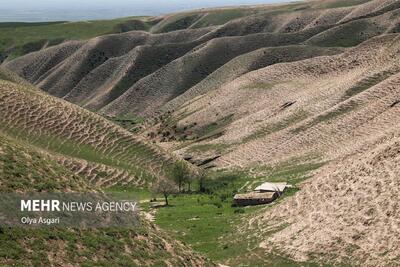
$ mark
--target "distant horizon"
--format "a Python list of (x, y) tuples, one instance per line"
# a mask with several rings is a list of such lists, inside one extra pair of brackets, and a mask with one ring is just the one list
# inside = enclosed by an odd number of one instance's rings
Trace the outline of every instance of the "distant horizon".
[(0, 22), (40, 22), (63, 21), (73, 21), (111, 19), (133, 16), (156, 16), (176, 12), (182, 12), (195, 9), (214, 8), (220, 8), (230, 6), (243, 6), (293, 2), (293, 0), (219, 0), (221, 1), (203, 0), (198, 1), (190, 0), (170, 0), (167, 2), (163, 0), (150, 0), (146, 1), (130, 0), (95, 0), (88, 0), (82, 3), (80, 0), (72, 0), (68, 1), (62, 0), (38, 0), (26, 3), (26, 0), (14, 0), (7, 3), (2, 3), (0, 10)]

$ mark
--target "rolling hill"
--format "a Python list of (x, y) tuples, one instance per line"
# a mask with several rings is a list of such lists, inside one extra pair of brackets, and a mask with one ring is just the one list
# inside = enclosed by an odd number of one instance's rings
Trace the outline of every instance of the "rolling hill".
[[(139, 18), (129, 24), (119, 24), (119, 31), (95, 33), (81, 38), (67, 37), (63, 42), (14, 58), (8, 58), (1, 66), (22, 77), (26, 81), (7, 71), (0, 72), (0, 137), (5, 145), (1, 151), (18, 150), (16, 160), (36, 165), (41, 181), (32, 183), (37, 175), (18, 184), (5, 179), (0, 184), (11, 191), (14, 187), (59, 189), (66, 188), (84, 190), (91, 185), (100, 188), (118, 185), (148, 186), (156, 177), (166, 176), (176, 160), (183, 159), (216, 175), (226, 172), (246, 173), (243, 183), (235, 192), (245, 189), (251, 190), (257, 183), (268, 181), (293, 181), (300, 190), (254, 213), (246, 214), (236, 226), (232, 242), (247, 242), (238, 255), (223, 262), (234, 266), (250, 262), (252, 258), (269, 265), (271, 253), (281, 254), (304, 264), (312, 261), (322, 264), (361, 266), (398, 266), (400, 257), (400, 244), (395, 237), (399, 235), (399, 219), (396, 211), (399, 193), (400, 53), (400, 2), (395, 0), (320, 0), (286, 4), (192, 11), (151, 18)], [(60, 172), (57, 183), (52, 183), (47, 173)], [(27, 154), (34, 154), (32, 161), (25, 159)], [(30, 82), (44, 91), (36, 90)], [(201, 260), (192, 265), (205, 264)], [(58, 27), (57, 23), (45, 27)]]
[[(15, 83), (8, 81), (0, 81), (1, 89), (0, 94), (1, 132), (28, 144), (34, 145), (55, 155), (61, 163), (72, 168), (79, 173), (84, 173), (97, 184), (106, 185), (111, 185), (115, 183), (126, 183), (144, 186), (159, 176), (164, 176), (168, 171), (169, 165), (173, 164), (174, 158), (155, 146), (147, 143), (123, 129), (110, 122), (104, 118), (80, 108), (65, 101), (60, 100), (46, 94), (29, 85)], [(107, 176), (108, 180), (101, 176)]]
[[(0, 189), (1, 193), (12, 192), (88, 192), (100, 191), (112, 185), (126, 185), (138, 188), (148, 185), (155, 176), (163, 175), (169, 161), (162, 152), (134, 137), (126, 131), (98, 116), (66, 102), (45, 94), (25, 81), (6, 70), (0, 70), (0, 118)], [(186, 246), (170, 237), (157, 227), (145, 219), (141, 219), (139, 226), (132, 228), (110, 228), (88, 229), (62, 228), (31, 228), (0, 227), (0, 264), (32, 266), (38, 265), (69, 266), (94, 265), (99, 266), (139, 266), (160, 264), (190, 266), (213, 265), (208, 260), (194, 253)]]
[[(144, 31), (131, 31), (120, 34), (103, 35), (86, 41), (68, 41), (10, 61), (3, 65), (49, 93), (108, 116), (136, 116), (145, 117), (154, 116), (157, 110), (170, 106), (169, 102), (189, 91), (193, 91), (210, 75), (218, 75), (217, 70), (232, 60), (238, 62), (245, 61), (236, 58), (259, 49), (294, 45), (306, 45), (318, 48), (330, 48), (355, 46), (375, 36), (398, 31), (398, 1), (371, 1), (361, 5), (333, 6), (324, 7), (314, 2), (260, 7), (257, 12), (251, 12), (246, 8), (243, 16), (228, 20), (225, 24), (202, 27), (185, 26), (185, 28), (169, 26), (176, 17), (192, 17), (194, 12), (162, 17), (149, 33)], [(249, 72), (258, 67), (240, 66)], [(284, 61), (299, 60), (296, 56), (282, 60)], [(332, 49), (326, 49), (326, 55), (332, 54)], [(199, 12), (196, 16), (203, 16), (205, 11)], [(324, 51), (320, 50), (315, 56), (322, 55)], [(227, 10), (215, 10), (218, 14)], [(314, 57), (311, 53), (302, 56)], [(258, 60), (263, 61), (262, 54)]]

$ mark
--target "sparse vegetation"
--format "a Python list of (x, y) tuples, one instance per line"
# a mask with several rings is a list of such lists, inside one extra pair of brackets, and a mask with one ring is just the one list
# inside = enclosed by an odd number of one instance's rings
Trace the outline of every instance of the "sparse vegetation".
[(334, 28), (328, 30), (320, 34), (313, 37), (309, 40), (307, 42), (311, 44), (319, 46), (332, 47), (352, 47), (357, 45), (367, 40), (372, 37), (382, 34), (383, 32), (382, 28), (375, 24), (367, 22), (368, 21), (357, 20), (344, 25), (340, 25)]
[(320, 123), (327, 122), (328, 122), (336, 118), (346, 114), (352, 111), (357, 108), (359, 104), (357, 102), (353, 101), (349, 101), (349, 103), (343, 104), (336, 108), (331, 111), (329, 111), (324, 114), (319, 115), (310, 122), (292, 130), (292, 132), (297, 134), (310, 128)]
[(197, 141), (201, 141), (209, 139), (214, 139), (222, 135), (226, 127), (232, 122), (234, 114), (230, 114), (216, 121), (200, 127), (195, 131)]
[(244, 87), (243, 89), (249, 90), (254, 89), (266, 90), (271, 89), (275, 86), (280, 84), (284, 84), (289, 82), (287, 81), (279, 81), (275, 82), (268, 82), (264, 83), (260, 82), (251, 84)]
[(217, 143), (209, 143), (205, 144), (196, 144), (189, 147), (188, 152), (201, 152), (214, 151), (218, 153), (221, 153), (229, 148), (230, 146), (229, 144)]
[(261, 138), (269, 134), (282, 130), (291, 126), (307, 118), (309, 115), (306, 111), (302, 110), (298, 110), (300, 111), (295, 112), (287, 117), (287, 118), (281, 120), (281, 121), (274, 123), (261, 127), (261, 129), (255, 131), (255, 132), (248, 136), (243, 139), (243, 142), (248, 142), (255, 139)]
[[(135, 225), (134, 228), (112, 228), (90, 229), (61, 228), (53, 227), (34, 228), (8, 227), (0, 226), (0, 265), (31, 266), (54, 265), (99, 266), (136, 266), (173, 264), (177, 266), (186, 264), (195, 265), (208, 265), (208, 261), (194, 253), (188, 248), (172, 239), (146, 220), (142, 220), (139, 225)], [(86, 175), (83, 171), (86, 166), (70, 166), (68, 162), (80, 162), (67, 156), (81, 157), (94, 161), (99, 160), (105, 164), (113, 162), (111, 158), (107, 160), (101, 152), (89, 148), (81, 142), (59, 136), (50, 130), (53, 135), (47, 136), (32, 133), (29, 129), (19, 124), (17, 114), (13, 116), (14, 121), (8, 120), (11, 102), (2, 102), (1, 108), (0, 155), (0, 192), (13, 192), (44, 191), (48, 192), (61, 191), (92, 191), (100, 189), (89, 182), (90, 175)], [(2, 90), (1, 101), (5, 101), (8, 92), (19, 104), (23, 103), (20, 93), (34, 94), (35, 89), (22, 85), (0, 82)], [(117, 185), (105, 190), (115, 195), (121, 199), (125, 196), (143, 198), (149, 193), (135, 187), (131, 191)], [(50, 104), (54, 101), (61, 105), (69, 105), (57, 100), (49, 98), (43, 94), (41, 98), (46, 104)], [(88, 116), (86, 122), (90, 124), (90, 119), (98, 118), (95, 115), (85, 112), (79, 116)], [(38, 131), (42, 125), (30, 119), (31, 126)], [(134, 155), (132, 151), (125, 145), (128, 155)], [(107, 137), (114, 138), (118, 135), (114, 132)], [(14, 122), (20, 129), (9, 127)], [(35, 97), (32, 96), (30, 104), (34, 105)], [(34, 115), (41, 115), (37, 108)], [(146, 153), (145, 149), (139, 149), (140, 153)], [(40, 105), (37, 101), (35, 107), (40, 109)], [(29, 105), (24, 111), (29, 111)], [(63, 113), (67, 110), (60, 108)], [(10, 92), (10, 87), (15, 87)], [(102, 172), (107, 171), (102, 167)]]
[(397, 68), (396, 69), (390, 70), (386, 70), (382, 72), (377, 73), (371, 76), (365, 78), (360, 81), (355, 85), (346, 91), (344, 96), (343, 97), (344, 100), (349, 98), (370, 88), (376, 85), (385, 80), (400, 71)]
[[(95, 115), (52, 98), (30, 88), (15, 84), (0, 82), (2, 87), (1, 96), (2, 107), (0, 111), (2, 124), (0, 129), (15, 138), (53, 152), (69, 157), (83, 159), (87, 161), (108, 166), (117, 170), (132, 174), (125, 179), (140, 179), (144, 184), (154, 179), (155, 175), (153, 171), (162, 173), (167, 171), (162, 166), (168, 167), (168, 159), (150, 145), (141, 142), (120, 128)], [(18, 109), (21, 105), (26, 107), (23, 113), (13, 112)], [(30, 113), (34, 120), (23, 115)], [(53, 105), (53, 112), (46, 111)], [(84, 121), (85, 129), (81, 128)], [(43, 116), (38, 121), (38, 116)], [(146, 169), (145, 165), (150, 166)]]
[(320, 5), (324, 8), (337, 8), (353, 6), (365, 3), (370, 1), (372, 0), (339, 0), (337, 1), (325, 3), (323, 3)]
[(88, 190), (90, 187), (85, 183), (87, 182), (85, 178), (72, 172), (52, 159), (47, 155), (35, 150), (34, 148), (29, 148), (29, 144), (22, 143), (5, 136), (0, 131), (0, 187), (1, 191), (14, 192), (18, 190), (29, 191), (59, 191), (68, 189), (71, 190)]
[(172, 21), (164, 26), (160, 32), (167, 32), (172, 31), (185, 29), (187, 28), (200, 18), (200, 15), (198, 14), (189, 14), (181, 17), (176, 17), (175, 20)]
[(217, 25), (221, 25), (228, 22), (229, 21), (248, 15), (254, 12), (256, 14), (257, 10), (250, 11), (245, 9), (228, 9), (226, 10), (221, 10), (217, 12), (213, 12), (206, 14), (192, 25), (193, 28), (198, 28), (212, 26)]
[(144, 118), (132, 115), (133, 116), (125, 116), (109, 117), (105, 117), (110, 120), (131, 132), (135, 133), (139, 131), (140, 131), (140, 125), (145, 122), (145, 119)]

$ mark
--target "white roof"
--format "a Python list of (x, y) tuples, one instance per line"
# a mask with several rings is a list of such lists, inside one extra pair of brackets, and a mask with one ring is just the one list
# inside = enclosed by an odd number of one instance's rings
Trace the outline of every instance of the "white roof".
[(288, 185), (286, 182), (276, 183), (266, 182), (262, 184), (254, 189), (254, 191), (270, 191), (277, 192), (275, 191), (283, 192), (286, 187), (288, 187)]

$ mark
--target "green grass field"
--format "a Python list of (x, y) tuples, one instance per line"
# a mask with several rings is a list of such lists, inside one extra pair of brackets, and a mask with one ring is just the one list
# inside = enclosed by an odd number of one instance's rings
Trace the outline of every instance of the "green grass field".
[[(161, 228), (166, 230), (175, 238), (189, 245), (196, 251), (201, 253), (212, 260), (221, 263), (226, 263), (232, 266), (265, 266), (266, 263), (270, 266), (318, 266), (313, 263), (298, 263), (277, 254), (265, 254), (265, 251), (259, 250), (257, 247), (261, 239), (250, 242), (244, 238), (248, 233), (238, 234), (238, 226), (242, 225), (251, 216), (261, 212), (267, 206), (239, 207), (232, 207), (234, 193), (246, 191), (242, 186), (253, 179), (245, 171), (237, 172), (210, 172), (205, 183), (207, 193), (200, 193), (196, 192), (183, 194), (170, 197), (170, 206), (161, 208), (156, 211), (156, 222)], [(269, 174), (256, 179), (259, 183), (267, 181), (285, 181), (295, 185), (306, 179), (309, 172), (322, 166), (322, 163), (302, 163), (291, 161), (274, 168), (265, 167)], [(296, 193), (298, 189), (294, 188), (288, 190), (281, 198), (268, 206), (273, 206)]]
[(11, 51), (11, 56), (15, 57), (38, 50), (48, 42), (51, 45), (57, 44), (65, 40), (84, 40), (105, 34), (121, 32), (124, 29), (130, 30), (128, 22), (134, 19), (138, 20), (141, 19), (145, 20), (145, 17), (132, 17), (112, 20), (85, 21), (77, 22), (56, 22), (34, 23), (0, 23), (0, 54), (4, 53), (8, 50)]
[(249, 10), (243, 9), (229, 9), (225, 10), (221, 10), (220, 12), (213, 12), (206, 15), (200, 19), (194, 24), (191, 26), (194, 28), (198, 28), (205, 27), (213, 25), (221, 25), (231, 20), (239, 18), (250, 14)]
[(84, 177), (79, 176), (68, 170), (49, 157), (37, 151), (32, 147), (0, 133), (0, 189), (3, 191), (13, 192), (16, 190), (34, 190), (38, 191), (57, 190), (61, 190), (66, 188), (74, 190), (87, 189), (86, 181)]
[[(20, 228), (0, 228), (0, 266), (50, 266), (54, 264), (54, 259), (60, 266), (67, 263), (74, 266), (144, 266), (150, 264), (153, 266), (165, 266), (164, 260), (174, 260), (169, 252), (163, 249), (164, 241), (166, 237), (157, 232), (155, 232), (145, 224), (132, 229), (112, 228), (88, 229), (82, 229), (47, 227), (34, 229)], [(49, 256), (54, 254), (63, 257), (53, 259), (53, 263), (49, 261)], [(149, 237), (146, 239), (138, 239), (139, 235)], [(185, 251), (175, 251), (183, 255)], [(132, 259), (136, 260), (134, 263)]]

